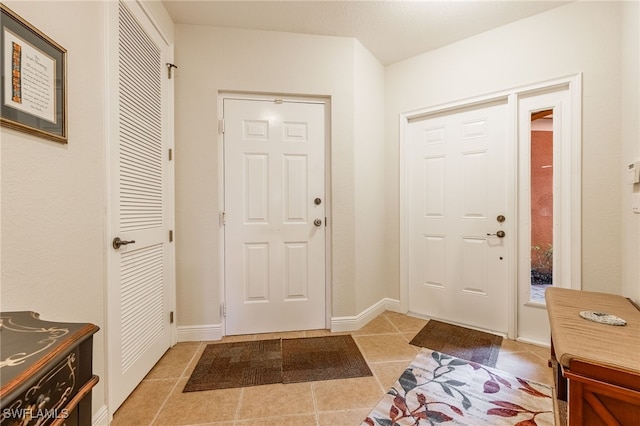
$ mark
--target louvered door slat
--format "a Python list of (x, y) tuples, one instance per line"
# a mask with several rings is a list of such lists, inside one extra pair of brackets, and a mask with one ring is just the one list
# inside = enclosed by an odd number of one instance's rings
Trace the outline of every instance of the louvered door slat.
[(126, 206), (120, 211), (121, 221), (121, 230), (132, 231), (162, 226), (162, 129), (161, 100), (162, 90), (160, 50), (129, 13), (125, 6), (121, 5), (119, 94), (120, 98), (120, 184), (122, 193), (144, 194), (145, 200), (131, 198), (121, 199), (121, 205)]

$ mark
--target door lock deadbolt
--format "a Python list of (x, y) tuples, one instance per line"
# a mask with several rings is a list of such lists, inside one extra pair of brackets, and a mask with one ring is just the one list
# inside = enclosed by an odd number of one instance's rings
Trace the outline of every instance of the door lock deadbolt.
[(316, 205), (320, 205), (322, 201), (321, 198), (315, 198), (314, 203)]

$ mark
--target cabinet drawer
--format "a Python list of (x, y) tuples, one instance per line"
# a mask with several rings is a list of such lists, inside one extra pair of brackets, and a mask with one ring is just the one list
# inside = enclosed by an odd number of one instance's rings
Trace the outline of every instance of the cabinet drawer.
[(16, 398), (8, 404), (3, 404), (0, 425), (5, 426), (15, 426), (47, 425), (58, 419), (67, 419), (71, 413), (65, 407), (78, 391), (81, 385), (79, 375), (79, 349), (77, 346), (52, 368), (34, 381), (23, 394)]

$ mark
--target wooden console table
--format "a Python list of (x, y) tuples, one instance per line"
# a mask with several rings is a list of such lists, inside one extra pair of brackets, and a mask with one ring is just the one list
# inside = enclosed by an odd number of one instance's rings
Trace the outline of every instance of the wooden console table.
[(51, 322), (40, 320), (38, 314), (33, 312), (2, 312), (0, 318), (0, 425), (5, 426), (47, 425), (90, 426), (92, 421), (91, 398), (91, 390), (98, 381), (98, 377), (92, 374), (92, 336), (99, 328), (92, 324)]
[[(557, 362), (556, 388), (559, 399), (568, 401), (568, 422), (570, 426), (587, 425), (591, 426), (640, 425), (640, 310), (628, 299), (616, 295), (556, 288), (548, 288), (545, 295), (551, 329), (551, 350), (552, 362)], [(595, 311), (615, 315), (627, 321), (625, 326), (608, 325), (580, 318), (580, 311)]]

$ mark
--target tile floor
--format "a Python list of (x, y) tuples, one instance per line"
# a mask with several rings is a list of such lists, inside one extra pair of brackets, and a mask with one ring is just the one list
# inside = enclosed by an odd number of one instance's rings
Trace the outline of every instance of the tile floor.
[[(115, 426), (146, 425), (225, 425), (230, 426), (253, 425), (265, 426), (276, 425), (307, 426), (354, 426), (359, 425), (420, 349), (407, 344), (428, 321), (386, 311), (357, 332), (351, 333), (375, 376), (370, 377), (292, 384), (278, 384), (243, 388), (181, 393), (206, 344), (216, 342), (194, 342), (180, 343), (170, 349), (118, 410), (111, 424)], [(504, 339), (496, 367), (512, 374), (551, 385), (553, 381), (551, 368), (547, 367), (548, 349)], [(309, 337), (332, 334), (325, 330), (288, 333), (236, 336), (225, 337), (221, 342), (264, 339), (282, 337)]]

